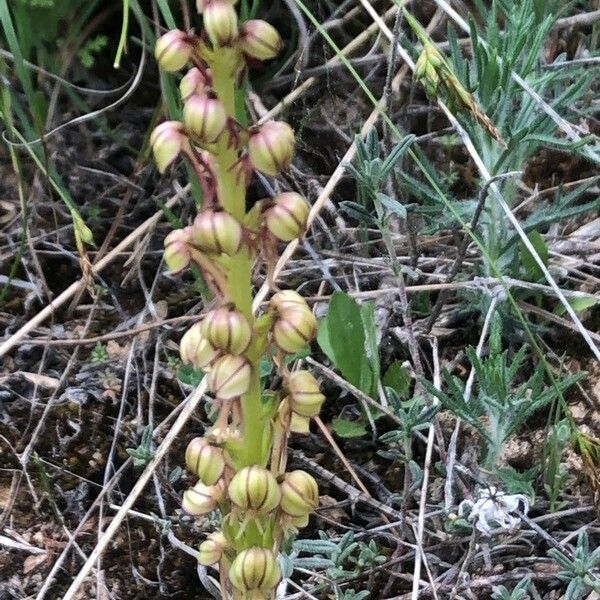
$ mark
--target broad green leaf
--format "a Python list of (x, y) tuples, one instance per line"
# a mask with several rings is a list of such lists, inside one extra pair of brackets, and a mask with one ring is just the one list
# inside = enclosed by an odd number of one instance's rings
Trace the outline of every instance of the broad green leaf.
[(318, 334), (318, 343), (323, 351), (346, 379), (353, 385), (360, 388), (364, 373), (363, 363), (367, 361), (365, 354), (365, 337), (360, 307), (354, 299), (343, 292), (335, 292), (331, 299), (327, 316), (321, 322)]
[(377, 339), (377, 330), (375, 320), (375, 310), (373, 302), (366, 302), (360, 307), (364, 333), (365, 333), (365, 347), (366, 355), (368, 359), (373, 377), (373, 387), (377, 383), (380, 378), (380, 368), (379, 347)]
[(201, 370), (197, 369), (190, 365), (184, 364), (179, 368), (178, 375), (179, 380), (183, 383), (195, 387), (199, 385), (203, 378), (204, 374)]
[(397, 394), (400, 399), (404, 399), (408, 398), (411, 384), (411, 379), (408, 372), (399, 361), (394, 361), (388, 368), (383, 378), (382, 382), (384, 386), (393, 389)]
[(353, 421), (339, 417), (335, 417), (332, 422), (332, 428), (337, 435), (342, 438), (355, 438), (364, 436), (367, 432), (364, 424), (360, 421)]

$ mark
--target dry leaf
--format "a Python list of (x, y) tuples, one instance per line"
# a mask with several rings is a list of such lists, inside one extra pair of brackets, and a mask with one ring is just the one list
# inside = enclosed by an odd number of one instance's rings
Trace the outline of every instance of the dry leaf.
[(56, 390), (59, 386), (59, 380), (55, 378), (31, 372), (20, 371), (17, 373), (21, 375), (27, 380), (33, 384), (46, 389)]
[(23, 574), (27, 574), (32, 571), (36, 569), (46, 562), (49, 554), (45, 553), (44, 554), (34, 555), (27, 557), (24, 562), (23, 567)]

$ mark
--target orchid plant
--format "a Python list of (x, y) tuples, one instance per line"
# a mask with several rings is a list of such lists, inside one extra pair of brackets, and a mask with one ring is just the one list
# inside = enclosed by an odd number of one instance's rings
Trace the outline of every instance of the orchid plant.
[[(292, 163), (295, 149), (294, 130), (284, 121), (270, 121), (246, 128), (236, 117), (235, 99), (249, 64), (274, 58), (283, 46), (279, 33), (268, 22), (253, 19), (240, 24), (234, 0), (197, 0), (197, 10), (202, 15), (203, 29), (199, 34), (173, 29), (158, 39), (154, 52), (161, 70), (173, 73), (189, 67), (179, 85), (184, 106), (182, 121), (166, 121), (153, 130), (151, 144), (158, 171), (163, 172), (181, 155), (187, 159), (203, 191), (203, 206), (191, 225), (171, 232), (165, 239), (165, 262), (173, 273), (194, 265), (199, 268), (214, 294), (216, 305), (185, 333), (179, 346), (182, 360), (205, 372), (218, 414), (213, 425), (204, 436), (193, 439), (186, 450), (185, 464), (199, 481), (183, 495), (182, 507), (188, 514), (200, 516), (219, 509), (222, 527), (199, 545), (199, 563), (219, 570), (222, 597), (238, 600), (271, 598), (281, 577), (278, 555), (286, 539), (305, 526), (319, 499), (318, 485), (311, 475), (301, 470), (287, 471), (287, 442), (293, 432), (307, 432), (311, 418), (317, 416), (325, 399), (314, 376), (306, 370), (289, 371), (286, 358), (304, 348), (315, 336), (318, 323), (304, 299), (297, 292), (275, 290), (271, 276), (280, 244), (303, 236), (310, 208), (304, 197), (291, 191), (260, 201), (246, 211), (246, 192), (254, 170), (273, 178)], [(253, 314), (252, 272), (258, 260), (264, 260), (274, 293), (262, 315)], [(259, 364), (265, 357), (274, 362), (283, 383), (278, 392), (262, 391)]]

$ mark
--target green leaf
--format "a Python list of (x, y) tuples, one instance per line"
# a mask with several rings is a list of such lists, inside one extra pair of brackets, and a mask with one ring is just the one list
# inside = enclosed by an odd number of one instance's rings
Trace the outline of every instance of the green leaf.
[(353, 421), (339, 417), (335, 417), (332, 422), (332, 428), (337, 435), (342, 438), (355, 438), (364, 436), (367, 432), (365, 425), (360, 421)]
[[(525, 269), (531, 281), (538, 281), (544, 277), (543, 273), (532, 255), (523, 242), (520, 242), (520, 256), (522, 265)], [(533, 230), (528, 234), (528, 238), (536, 252), (540, 257), (544, 265), (548, 265), (548, 259), (549, 255), (548, 248), (540, 233), (536, 230)]]
[(181, 382), (187, 385), (193, 386), (195, 387), (199, 385), (202, 380), (204, 375), (202, 371), (188, 364), (186, 364), (181, 366), (178, 372), (178, 377)]
[[(574, 297), (568, 299), (568, 302), (575, 312), (578, 313), (582, 312), (598, 304), (598, 299), (591, 297)], [(556, 309), (554, 313), (560, 315), (566, 312), (566, 308), (561, 303)]]
[(331, 299), (327, 316), (321, 321), (317, 339), (322, 350), (350, 383), (368, 393), (370, 390), (364, 390), (361, 386), (366, 380), (364, 363), (370, 369), (365, 352), (365, 336), (360, 307), (352, 297), (342, 292), (335, 292)]
[(380, 378), (381, 369), (379, 355), (379, 345), (377, 339), (377, 329), (375, 321), (375, 310), (373, 302), (366, 302), (360, 307), (361, 315), (365, 337), (365, 351), (369, 363), (372, 376), (372, 387), (375, 386)]
[(408, 372), (399, 361), (394, 361), (388, 368), (383, 378), (382, 382), (384, 387), (388, 387), (394, 390), (400, 399), (407, 399), (409, 395), (411, 383), (411, 379)]
[(401, 218), (406, 219), (407, 215), (407, 211), (405, 206), (396, 200), (387, 195), (380, 192), (376, 194), (377, 201), (386, 209), (385, 212), (395, 214)]

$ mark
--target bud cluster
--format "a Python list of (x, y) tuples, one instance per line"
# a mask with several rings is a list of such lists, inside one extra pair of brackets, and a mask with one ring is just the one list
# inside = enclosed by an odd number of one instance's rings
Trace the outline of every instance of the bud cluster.
[[(222, 529), (207, 536), (199, 547), (198, 560), (202, 565), (219, 567), (223, 597), (270, 598), (282, 575), (277, 557), (287, 537), (306, 525), (319, 500), (318, 484), (310, 474), (300, 470), (286, 472), (287, 443), (291, 433), (308, 431), (310, 419), (317, 416), (325, 399), (314, 376), (306, 370), (288, 371), (286, 355), (293, 355), (312, 342), (317, 332), (317, 320), (305, 300), (295, 291), (276, 291), (262, 315), (255, 316), (250, 309), (252, 298), (251, 278), (257, 259), (266, 261), (269, 274), (276, 261), (279, 243), (300, 239), (307, 230), (310, 204), (297, 192), (285, 192), (259, 202), (255, 210), (245, 211), (246, 189), (254, 170), (274, 178), (291, 165), (295, 152), (295, 131), (284, 121), (269, 121), (246, 128), (237, 119), (233, 100), (246, 66), (275, 58), (284, 44), (275, 27), (259, 19), (240, 22), (235, 0), (196, 0), (196, 8), (203, 22), (200, 33), (171, 30), (157, 40), (155, 56), (162, 71), (175, 72), (189, 66), (179, 85), (183, 108), (181, 121), (165, 121), (152, 132), (150, 143), (158, 169), (163, 174), (181, 155), (189, 161), (204, 193), (203, 206), (192, 223), (166, 236), (164, 259), (171, 272), (180, 272), (192, 265), (199, 269), (215, 294), (216, 305), (185, 332), (180, 342), (181, 361), (205, 372), (217, 419), (204, 436), (191, 439), (185, 454), (186, 468), (198, 481), (183, 494), (182, 509), (194, 517), (220, 510)], [(281, 393), (270, 399), (261, 398), (260, 363), (262, 358), (273, 358), (283, 381)]]

